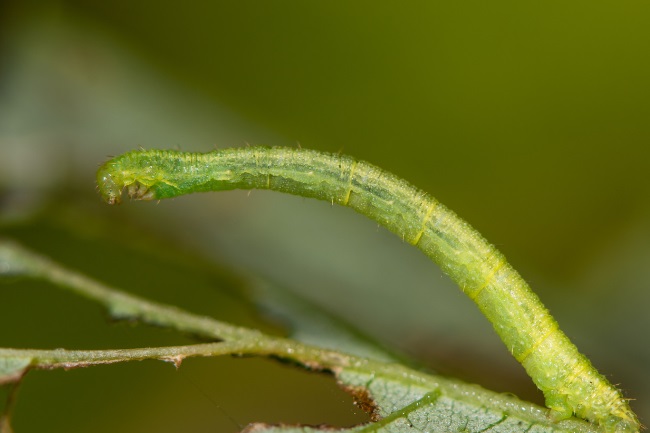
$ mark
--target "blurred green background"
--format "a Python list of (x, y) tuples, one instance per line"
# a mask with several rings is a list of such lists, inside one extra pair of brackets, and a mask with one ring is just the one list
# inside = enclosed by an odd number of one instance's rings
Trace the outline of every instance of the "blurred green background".
[[(4, 1), (0, 7), (0, 212), (2, 232), (91, 275), (134, 292), (248, 326), (269, 326), (236, 302), (240, 274), (263, 277), (322, 306), (380, 341), (443, 373), (540, 402), (540, 396), (474, 306), (416, 250), (348, 209), (268, 192), (233, 192), (182, 198), (158, 204), (127, 203), (115, 209), (102, 205), (94, 191), (94, 170), (106, 157), (139, 147), (203, 151), (248, 143), (307, 147), (350, 154), (396, 173), (442, 200), (497, 245), (534, 288), (572, 339), (614, 383), (619, 383), (647, 425), (650, 420), (650, 148), (650, 4), (644, 1), (502, 2), (305, 2), (293, 1), (172, 2)], [(30, 374), (21, 389), (15, 413), (15, 431), (235, 431), (250, 421), (350, 424), (364, 419), (330, 380), (265, 361), (226, 359), (188, 362), (178, 374), (168, 366), (151, 363)], [(98, 307), (32, 282), (0, 286), (0, 346), (92, 348), (184, 343), (191, 340), (165, 331), (108, 324)], [(220, 270), (190, 264), (200, 255)], [(160, 252), (177, 251), (173, 259)]]

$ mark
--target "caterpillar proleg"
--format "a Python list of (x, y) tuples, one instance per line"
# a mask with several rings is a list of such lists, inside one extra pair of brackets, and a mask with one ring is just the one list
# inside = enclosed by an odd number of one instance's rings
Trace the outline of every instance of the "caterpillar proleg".
[(512, 354), (523, 366), (544, 395), (552, 417), (557, 420), (566, 419), (572, 414), (598, 424), (608, 433), (631, 433), (640, 431), (640, 424), (618, 389), (608, 382), (577, 349), (559, 328), (557, 323), (519, 274), (509, 265), (502, 254), (467, 223), (431, 196), (394, 175), (368, 163), (343, 155), (293, 148), (248, 147), (224, 149), (202, 154), (158, 150), (130, 152), (110, 160), (101, 166), (97, 174), (99, 190), (104, 200), (111, 204), (119, 203), (124, 188), (132, 199), (157, 200), (197, 192), (239, 189), (268, 189), (327, 201), (350, 207), (376, 221), (420, 249), (443, 269), (478, 306)]

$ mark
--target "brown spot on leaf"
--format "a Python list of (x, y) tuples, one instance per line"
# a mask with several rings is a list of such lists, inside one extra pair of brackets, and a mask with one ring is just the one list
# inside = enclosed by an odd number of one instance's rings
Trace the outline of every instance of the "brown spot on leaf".
[(347, 386), (340, 383), (339, 384), (340, 387), (347, 392), (352, 395), (355, 405), (365, 412), (369, 414), (371, 421), (375, 422), (381, 419), (379, 413), (378, 408), (375, 402), (365, 387), (351, 386)]

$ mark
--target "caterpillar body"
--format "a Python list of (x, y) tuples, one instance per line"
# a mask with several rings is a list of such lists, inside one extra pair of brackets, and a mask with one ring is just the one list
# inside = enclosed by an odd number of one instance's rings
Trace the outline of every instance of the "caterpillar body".
[(618, 389), (608, 382), (577, 349), (559, 328), (557, 323), (519, 274), (509, 265), (502, 254), (467, 223), (431, 196), (398, 177), (371, 164), (343, 155), (296, 148), (249, 147), (224, 149), (202, 154), (160, 150), (130, 152), (105, 162), (96, 174), (99, 190), (106, 203), (119, 203), (124, 188), (132, 199), (157, 200), (197, 192), (239, 189), (267, 189), (324, 200), (350, 207), (376, 221), (420, 249), (443, 269), (478, 306), (512, 354), (523, 366), (545, 397), (546, 404), (554, 420), (567, 419), (571, 414), (598, 424), (608, 433), (638, 433), (641, 425)]

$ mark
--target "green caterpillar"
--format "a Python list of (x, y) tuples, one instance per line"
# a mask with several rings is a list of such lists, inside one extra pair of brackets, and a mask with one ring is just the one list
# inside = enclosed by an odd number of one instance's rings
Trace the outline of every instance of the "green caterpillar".
[(420, 249), (443, 269), (479, 307), (513, 355), (523, 366), (544, 395), (554, 420), (566, 419), (572, 414), (600, 425), (607, 432), (626, 433), (639, 432), (640, 424), (621, 393), (602, 376), (559, 329), (557, 323), (519, 274), (509, 265), (502, 254), (467, 223), (428, 194), (390, 173), (368, 163), (343, 155), (293, 148), (248, 147), (224, 149), (202, 154), (155, 150), (130, 152), (110, 160), (101, 166), (97, 174), (98, 187), (103, 198), (110, 204), (119, 203), (124, 188), (132, 199), (156, 200), (197, 192), (239, 189), (269, 189), (307, 197), (311, 197), (350, 207), (376, 221)]

